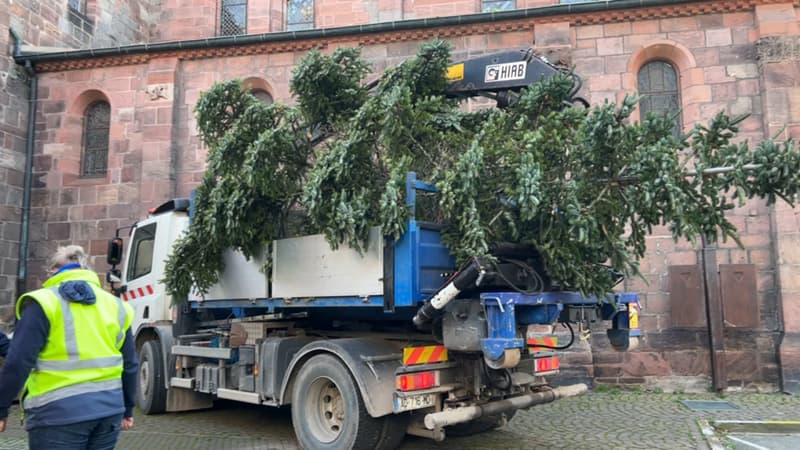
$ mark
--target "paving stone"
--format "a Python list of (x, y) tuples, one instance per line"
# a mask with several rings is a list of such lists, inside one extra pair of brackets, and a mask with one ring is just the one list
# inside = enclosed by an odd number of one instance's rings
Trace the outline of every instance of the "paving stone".
[[(713, 394), (667, 394), (613, 390), (606, 392), (595, 392), (575, 398), (568, 398), (517, 413), (514, 419), (501, 429), (468, 438), (449, 438), (440, 445), (426, 439), (407, 436), (401, 450), (439, 449), (604, 449), (709, 449), (699, 429), (698, 420), (800, 420), (800, 397), (780, 394), (729, 394), (721, 398)], [(190, 450), (211, 449), (297, 450), (289, 410), (225, 402), (219, 402), (213, 410), (147, 416), (137, 413), (135, 430), (123, 432), (117, 449), (144, 449), (149, 450), (172, 449)], [(17, 419), (19, 411), (15, 406), (11, 411), (7, 432), (0, 434), (0, 450), (27, 449), (26, 435)], [(690, 411), (680, 400), (727, 400), (740, 408), (734, 411)]]

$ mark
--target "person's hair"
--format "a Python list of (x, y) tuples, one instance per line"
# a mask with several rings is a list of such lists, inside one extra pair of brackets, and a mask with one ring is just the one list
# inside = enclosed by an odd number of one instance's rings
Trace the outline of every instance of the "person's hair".
[(52, 257), (50, 259), (48, 263), (48, 270), (52, 270), (57, 269), (66, 265), (76, 263), (80, 264), (81, 268), (88, 268), (88, 256), (82, 247), (78, 245), (68, 245), (70, 246), (59, 247)]

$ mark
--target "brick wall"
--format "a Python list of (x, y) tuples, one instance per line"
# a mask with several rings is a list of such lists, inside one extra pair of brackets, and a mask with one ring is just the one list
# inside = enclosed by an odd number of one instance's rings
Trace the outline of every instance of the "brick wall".
[[(764, 138), (762, 96), (755, 43), (759, 36), (754, 13), (746, 12), (573, 27), (571, 31), (573, 46), (571, 57), (577, 72), (589, 79), (584, 93), (592, 103), (621, 100), (624, 95), (635, 91), (636, 72), (643, 63), (653, 59), (667, 59), (675, 65), (680, 75), (682, 118), (685, 131), (708, 120), (721, 110), (733, 115), (750, 114), (742, 124), (739, 138), (757, 142)], [(668, 266), (698, 264), (698, 246), (685, 242), (674, 243), (668, 229), (656, 229), (648, 239), (648, 257), (641, 263), (645, 279), (626, 279), (624, 290), (641, 293), (643, 310), (641, 324), (645, 332), (637, 352), (616, 353), (607, 345), (604, 332), (593, 338), (594, 356), (594, 373), (598, 381), (611, 383), (644, 382), (646, 377), (698, 376), (705, 378), (710, 374), (707, 332), (702, 328), (686, 328), (672, 325)], [(777, 342), (781, 324), (777, 301), (776, 260), (770, 235), (770, 209), (761, 201), (751, 201), (731, 212), (729, 217), (739, 230), (746, 249), (739, 249), (734, 242), (719, 243), (717, 264), (754, 264), (757, 274), (757, 302), (760, 315), (756, 329), (741, 330), (730, 327), (725, 329), (728, 381), (733, 386), (746, 386), (759, 382), (778, 384)], [(549, 35), (558, 38), (563, 30), (551, 30)]]
[[(12, 304), (16, 289), (24, 166), (28, 108), (28, 79), (24, 70), (13, 61), (10, 28), (18, 33), (26, 45), (49, 47), (81, 48), (120, 45), (150, 40), (152, 15), (156, 1), (88, 0), (85, 14), (76, 14), (68, 10), (66, 1), (16, 0), (0, 4), (0, 101), (0, 323), (10, 320)], [(31, 216), (36, 228), (43, 226), (42, 216)], [(29, 273), (42, 271), (40, 266), (29, 264)], [(46, 86), (38, 93), (47, 95)]]
[[(34, 175), (32, 265), (39, 264), (58, 243), (77, 242), (91, 249), (97, 269), (104, 270), (105, 239), (118, 227), (144, 215), (146, 209), (174, 196), (186, 196), (202, 177), (206, 153), (198, 138), (193, 109), (201, 93), (215, 82), (235, 78), (247, 79), (267, 89), (277, 101), (291, 102), (288, 85), (292, 69), (305, 50), (291, 52), (197, 59), (152, 57), (148, 63), (42, 74), (40, 81), (40, 105)], [(792, 15), (770, 8), (743, 12), (593, 24), (539, 23), (522, 31), (479, 31), (451, 39), (456, 60), (488, 52), (533, 45), (552, 60), (574, 65), (585, 81), (582, 95), (594, 103), (615, 102), (636, 90), (636, 74), (641, 65), (656, 58), (672, 61), (679, 74), (683, 126), (687, 130), (722, 110), (732, 114), (751, 114), (741, 125), (740, 139), (758, 142), (791, 117), (785, 136), (800, 137), (796, 77), (796, 59), (767, 62), (759, 58), (758, 43), (771, 36), (794, 33)], [(648, 239), (648, 256), (641, 264), (645, 279), (627, 279), (623, 289), (641, 293), (643, 311), (640, 323), (645, 332), (638, 351), (620, 354), (610, 349), (602, 327), (565, 357), (564, 375), (572, 380), (596, 377), (603, 383), (657, 382), (675, 377), (695, 377), (703, 385), (710, 376), (708, 337), (703, 327), (682, 327), (674, 324), (668, 267), (698, 264), (698, 247), (687, 242), (674, 243), (668, 229), (657, 228)], [(794, 255), (796, 215), (786, 208), (775, 210), (756, 200), (731, 212), (730, 219), (739, 229), (746, 249), (740, 249), (731, 242), (718, 244), (717, 264), (753, 264), (757, 277), (755, 301), (760, 315), (755, 328), (743, 330), (729, 327), (725, 330), (728, 380), (733, 387), (778, 383), (778, 346), (783, 314), (798, 310), (794, 278), (799, 266)], [(456, 12), (435, 12), (454, 2), (388, 0), (377, 2), (334, 3), (316, 18), (327, 26), (477, 11), (478, 1), (464, 2)], [(108, 178), (101, 180), (81, 180), (77, 175), (80, 153), (80, 119), (85, 103), (99, 95), (113, 106)], [(165, 0), (161, 26), (153, 39), (188, 38), (215, 34), (216, 2)], [(364, 44), (363, 53), (379, 72), (415, 53), (420, 41), (399, 39), (386, 44)], [(248, 17), (250, 31), (282, 30), (283, 11), (275, 0), (251, 7)], [(327, 46), (360, 44), (356, 37), (350, 42), (341, 39)], [(525, 7), (552, 3), (527, 1)]]

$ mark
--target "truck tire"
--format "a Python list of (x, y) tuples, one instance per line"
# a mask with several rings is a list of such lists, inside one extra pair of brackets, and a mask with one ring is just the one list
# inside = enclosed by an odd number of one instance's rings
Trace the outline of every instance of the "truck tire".
[(160, 344), (157, 340), (147, 340), (142, 346), (138, 354), (139, 364), (139, 383), (137, 391), (136, 400), (137, 406), (146, 414), (155, 414), (165, 412), (167, 392), (164, 386), (164, 366), (162, 352)]
[(401, 443), (407, 424), (404, 417), (392, 415), (380, 418), (371, 417), (365, 407), (358, 388), (352, 376), (344, 364), (333, 355), (322, 354), (313, 357), (303, 364), (293, 384), (291, 409), (293, 426), (301, 448), (311, 450), (394, 449)]
[(505, 413), (505, 421), (501, 415), (494, 415), (479, 418), (469, 422), (453, 425), (445, 427), (446, 436), (459, 437), (471, 436), (489, 431), (498, 428), (512, 419), (516, 413), (516, 410), (509, 413)]

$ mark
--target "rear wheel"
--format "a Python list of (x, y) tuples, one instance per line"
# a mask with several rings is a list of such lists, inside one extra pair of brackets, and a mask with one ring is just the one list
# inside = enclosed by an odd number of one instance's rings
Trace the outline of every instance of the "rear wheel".
[(149, 340), (144, 343), (139, 351), (139, 383), (137, 391), (136, 400), (138, 407), (146, 414), (155, 414), (164, 412), (166, 405), (166, 399), (167, 393), (164, 384), (164, 366), (162, 353), (160, 343), (156, 340)]
[(301, 368), (293, 384), (292, 399), (292, 419), (296, 436), (302, 448), (311, 450), (392, 449), (397, 447), (405, 434), (405, 423), (403, 419), (392, 415), (380, 418), (373, 418), (367, 412), (355, 381), (342, 362), (331, 355), (324, 354), (312, 357)]

